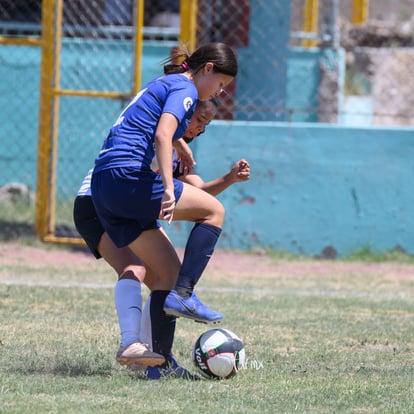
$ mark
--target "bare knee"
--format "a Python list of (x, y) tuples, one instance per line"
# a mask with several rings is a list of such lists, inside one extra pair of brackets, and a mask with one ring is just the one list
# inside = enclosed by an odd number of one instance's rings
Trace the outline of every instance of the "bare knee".
[(129, 265), (124, 268), (119, 274), (119, 280), (124, 279), (136, 280), (141, 283), (145, 280), (146, 273), (144, 265), (140, 266)]
[(222, 228), (224, 220), (225, 214), (225, 209), (222, 203), (220, 203), (217, 199), (217, 203), (215, 203), (214, 207), (211, 212), (211, 214), (206, 218), (205, 223), (213, 225), (217, 227)]
[(150, 291), (159, 290), (170, 290), (174, 289), (178, 275), (179, 268), (177, 268), (175, 273), (171, 273), (167, 278), (166, 275), (160, 275), (155, 272), (151, 269), (147, 268), (146, 271), (146, 275), (144, 281), (145, 285), (147, 286)]

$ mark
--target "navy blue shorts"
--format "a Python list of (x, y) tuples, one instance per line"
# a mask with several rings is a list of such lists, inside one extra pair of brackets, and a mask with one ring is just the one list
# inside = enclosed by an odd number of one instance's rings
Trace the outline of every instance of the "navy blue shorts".
[[(143, 231), (158, 228), (160, 224), (158, 219), (161, 207), (161, 203), (164, 191), (161, 175), (149, 170), (142, 171), (131, 168), (114, 168), (93, 174), (91, 186), (93, 202), (102, 225), (112, 240), (118, 248), (125, 247), (135, 240)], [(174, 190), (176, 202), (180, 199), (183, 189), (183, 183), (174, 178)]]
[(91, 196), (85, 195), (83, 196), (77, 196), (74, 202), (73, 217), (76, 229), (85, 241), (92, 254), (98, 259), (102, 257), (98, 251), (98, 245), (102, 236), (105, 231), (97, 215)]

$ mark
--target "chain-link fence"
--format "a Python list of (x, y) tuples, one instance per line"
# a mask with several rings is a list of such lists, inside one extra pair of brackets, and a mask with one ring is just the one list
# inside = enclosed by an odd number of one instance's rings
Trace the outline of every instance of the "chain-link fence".
[[(326, 122), (354, 125), (414, 125), (414, 115), (412, 74), (414, 69), (414, 22), (412, 18), (413, 0), (370, 1), (366, 22), (353, 24), (353, 7), (367, 3), (362, 1), (311, 0), (197, 0), (196, 45), (212, 41), (222, 41), (231, 45), (237, 53), (240, 64), (239, 76), (221, 99), (219, 119), (294, 122)], [(71, 226), (71, 202), (79, 184), (107, 132), (108, 121), (115, 118), (133, 91), (134, 82), (144, 83), (161, 73), (160, 63), (178, 43), (181, 25), (180, 0), (138, 2), (134, 0), (62, 0), (61, 41), (58, 45), (59, 87), (62, 91), (53, 117), (58, 124), (58, 138), (56, 168), (56, 190), (58, 207), (57, 221), (62, 229)], [(2, 170), (0, 182), (2, 200), (13, 199), (25, 186), (33, 192), (36, 187), (37, 148), (39, 129), (40, 76), (42, 47), (42, 0), (0, 0), (0, 101), (2, 105), (0, 162)], [(143, 46), (141, 67), (134, 61), (136, 24), (141, 16), (143, 21)], [(8, 204), (0, 209), (0, 217), (8, 217), (17, 210)], [(46, 0), (53, 9), (61, 1)], [(111, 96), (93, 95), (98, 91)], [(305, 23), (311, 21), (311, 29)], [(30, 196), (24, 199), (30, 203)]]

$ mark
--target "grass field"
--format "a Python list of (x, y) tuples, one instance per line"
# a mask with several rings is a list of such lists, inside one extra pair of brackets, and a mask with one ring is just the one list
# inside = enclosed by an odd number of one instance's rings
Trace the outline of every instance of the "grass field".
[[(119, 338), (113, 299), (114, 274), (105, 263), (83, 253), (51, 248), (2, 243), (0, 249), (0, 413), (303, 413), (414, 413), (414, 265), (409, 263), (368, 263), (306, 260), (294, 261), (269, 256), (216, 252), (197, 291), (202, 300), (225, 314), (224, 326), (238, 334), (244, 341), (247, 353), (246, 367), (231, 380), (190, 382), (178, 379), (146, 382), (139, 373), (132, 373), (117, 364), (114, 358)], [(185, 320), (178, 320), (174, 351), (179, 361), (193, 372), (190, 355), (193, 342), (208, 327)]]

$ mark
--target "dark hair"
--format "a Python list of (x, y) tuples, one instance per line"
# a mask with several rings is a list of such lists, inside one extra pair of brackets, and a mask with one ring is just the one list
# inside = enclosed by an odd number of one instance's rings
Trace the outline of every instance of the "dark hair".
[[(208, 44), (201, 46), (191, 54), (190, 54), (185, 46), (180, 46), (175, 54), (164, 61), (164, 73), (167, 74), (182, 73), (190, 69), (195, 73), (202, 69), (207, 62), (212, 62), (214, 65), (214, 71), (220, 73), (234, 77), (237, 75), (238, 68), (237, 61), (234, 53), (230, 47), (223, 43), (208, 43)], [(181, 64), (177, 64), (178, 60), (183, 62)]]
[(206, 106), (211, 102), (217, 111), (219, 105), (219, 101), (218, 101), (217, 97), (214, 97), (208, 100), (206, 100), (200, 101), (202, 100), (197, 100), (196, 104), (196, 108), (202, 108)]

